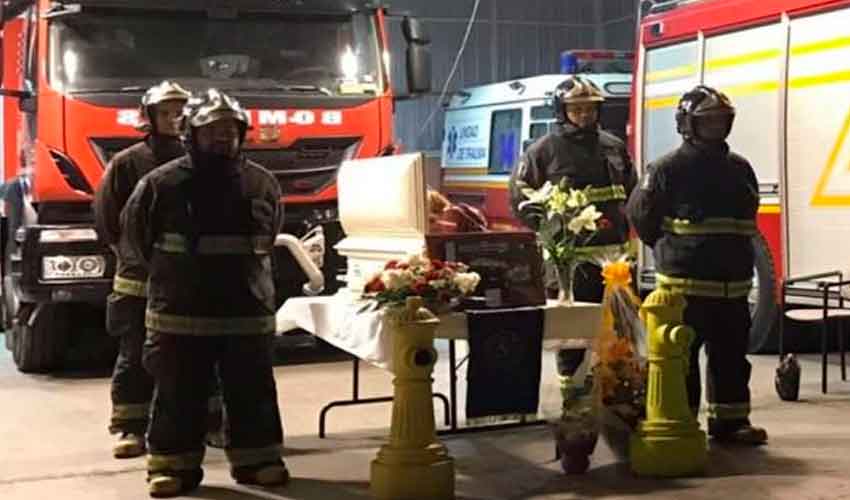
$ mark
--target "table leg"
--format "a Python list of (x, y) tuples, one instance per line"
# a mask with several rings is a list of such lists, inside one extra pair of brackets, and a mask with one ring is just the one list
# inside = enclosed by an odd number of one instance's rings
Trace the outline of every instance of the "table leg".
[[(323, 439), (326, 437), (326, 420), (327, 414), (331, 408), (364, 404), (384, 403), (393, 401), (393, 397), (389, 396), (369, 398), (360, 398), (359, 393), (359, 358), (354, 356), (352, 366), (352, 399), (348, 400), (333, 401), (323, 407), (320, 412), (319, 421), (319, 437)], [(451, 422), (451, 418), (453, 407), (446, 396), (440, 393), (434, 393), (433, 396), (443, 402), (444, 406), (445, 423), (448, 427)]]

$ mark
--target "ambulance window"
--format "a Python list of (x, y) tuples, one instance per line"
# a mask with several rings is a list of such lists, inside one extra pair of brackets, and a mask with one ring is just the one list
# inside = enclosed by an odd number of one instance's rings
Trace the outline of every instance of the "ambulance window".
[(509, 173), (519, 157), (521, 145), (522, 121), (522, 109), (517, 109), (493, 111), (490, 144), (489, 173)]
[(531, 108), (531, 120), (551, 120), (555, 118), (553, 108), (550, 106), (539, 106)]
[(537, 122), (531, 124), (530, 131), (530, 140), (536, 140), (544, 136), (548, 133), (549, 129), (549, 124), (546, 122)]

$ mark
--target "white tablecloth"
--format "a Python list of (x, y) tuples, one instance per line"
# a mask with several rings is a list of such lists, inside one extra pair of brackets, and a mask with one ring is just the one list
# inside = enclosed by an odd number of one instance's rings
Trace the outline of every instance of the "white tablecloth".
[[(287, 300), (277, 313), (277, 332), (282, 334), (295, 328), (301, 328), (321, 338), (327, 342), (361, 359), (381, 368), (392, 371), (392, 349), (391, 338), (384, 324), (384, 310), (361, 312), (365, 304), (357, 301), (348, 292), (341, 292), (334, 296), (300, 297)], [(569, 346), (579, 346), (596, 335), (600, 328), (602, 308), (599, 304), (577, 303), (571, 306), (562, 306), (550, 300), (544, 307), (544, 349), (551, 350)], [(464, 339), (468, 337), (466, 313), (451, 313), (439, 316), (440, 322), (435, 337), (446, 339)]]

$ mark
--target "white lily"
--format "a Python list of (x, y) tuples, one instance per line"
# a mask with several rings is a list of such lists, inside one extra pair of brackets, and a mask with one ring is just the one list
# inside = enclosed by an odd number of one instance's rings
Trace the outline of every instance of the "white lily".
[(597, 229), (596, 221), (602, 217), (602, 213), (598, 211), (594, 205), (589, 205), (577, 216), (568, 222), (568, 229), (575, 234), (579, 234), (582, 230), (593, 231)]
[(521, 189), (522, 194), (528, 199), (518, 205), (519, 210), (523, 210), (525, 206), (533, 204), (543, 204), (550, 198), (554, 189), (554, 185), (549, 181), (547, 181), (537, 190), (527, 187)]

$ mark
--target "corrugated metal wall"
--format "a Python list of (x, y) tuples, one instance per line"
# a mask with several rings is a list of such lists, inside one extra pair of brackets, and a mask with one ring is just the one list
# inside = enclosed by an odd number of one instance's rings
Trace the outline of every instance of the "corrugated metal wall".
[[(559, 55), (563, 50), (582, 48), (606, 48), (629, 49), (633, 44), (635, 0), (482, 0), (465, 50), (457, 71), (448, 89), (449, 93), (464, 87), (538, 74), (559, 72)], [(431, 49), (433, 60), (433, 85), (435, 94), (442, 89), (461, 44), (475, 0), (390, 0), (390, 12), (409, 12), (427, 23), (432, 40)], [(439, 110), (427, 127), (422, 127), (435, 108), (440, 106), (435, 95), (409, 101), (400, 101), (396, 109), (395, 132), (407, 151), (421, 150), (439, 154), (443, 133), (443, 115)], [(393, 83), (398, 93), (406, 93), (404, 41), (401, 34), (400, 18), (391, 20), (392, 71)]]

